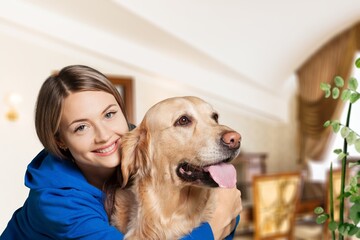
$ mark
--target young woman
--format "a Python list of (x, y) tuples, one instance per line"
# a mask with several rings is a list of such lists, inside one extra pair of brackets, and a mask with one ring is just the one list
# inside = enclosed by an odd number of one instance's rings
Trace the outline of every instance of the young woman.
[[(122, 135), (129, 130), (129, 126), (121, 97), (116, 89), (103, 74), (87, 66), (75, 65), (63, 68), (59, 73), (49, 77), (41, 87), (36, 104), (35, 123), (37, 134), (44, 148), (32, 161), (28, 166), (25, 178), (25, 185), (30, 188), (30, 193), (23, 206), (16, 211), (0, 238), (8, 240), (34, 239), (38, 240), (47, 239), (97, 239), (106, 240), (123, 239), (123, 234), (109, 224), (108, 215), (112, 214), (106, 211), (104, 205), (105, 200), (104, 187), (106, 182), (110, 179), (120, 162), (119, 148)], [(238, 215), (241, 210), (240, 192), (235, 189), (220, 189), (221, 198), (211, 221), (203, 224), (182, 239), (218, 239), (226, 237), (232, 238), (234, 227), (239, 219)]]

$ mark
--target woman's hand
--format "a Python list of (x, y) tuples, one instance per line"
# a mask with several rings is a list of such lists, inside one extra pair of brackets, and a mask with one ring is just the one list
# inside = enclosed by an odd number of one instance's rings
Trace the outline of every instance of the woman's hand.
[(241, 196), (241, 192), (235, 187), (231, 189), (219, 188), (215, 188), (216, 200), (216, 208), (213, 214), (212, 218), (209, 222), (213, 232), (214, 237), (216, 240), (223, 239), (231, 233), (234, 229), (236, 222), (236, 218), (242, 210)]

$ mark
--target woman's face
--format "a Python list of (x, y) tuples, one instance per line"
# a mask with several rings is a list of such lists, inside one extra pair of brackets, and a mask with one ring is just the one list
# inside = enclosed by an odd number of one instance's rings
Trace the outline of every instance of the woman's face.
[(120, 107), (112, 94), (100, 91), (85, 91), (73, 93), (66, 97), (63, 103), (63, 110), (60, 122), (60, 143), (70, 151), (80, 169), (88, 174), (106, 172), (106, 170), (114, 169), (120, 162), (120, 157), (118, 149), (122, 135), (128, 131), (128, 126)]

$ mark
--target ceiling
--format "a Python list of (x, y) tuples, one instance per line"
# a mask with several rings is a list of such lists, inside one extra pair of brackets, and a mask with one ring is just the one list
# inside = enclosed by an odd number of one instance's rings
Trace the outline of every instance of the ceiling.
[(273, 1), (259, 0), (252, 1), (238, 0), (201, 0), (197, 1), (189, 0), (168, 1), (164, 0), (149, 1), (139, 0), (115, 0), (119, 4), (180, 40), (186, 43), (232, 70), (239, 75), (270, 89), (275, 85), (281, 86), (296, 69), (318, 48), (336, 34), (360, 20), (360, 2), (355, 0), (341, 0), (329, 1), (325, 0), (309, 1), (299, 1), (277, 0)]
[[(243, 0), (150, 0), (22, 0), (13, 0), (0, 2), (0, 24), (4, 23), (37, 33), (68, 45), (77, 46), (113, 60), (118, 61), (155, 76), (161, 76), (180, 81), (218, 96), (221, 89), (226, 93), (221, 96), (224, 101), (237, 103), (275, 118), (285, 119), (287, 114), (274, 112), (274, 105), (282, 112), (288, 107), (283, 102), (284, 91), (291, 85), (294, 73), (308, 57), (334, 36), (360, 20), (360, 0), (335, 0), (299, 1), (277, 0), (270, 1), (258, 0), (247, 1)], [(250, 103), (238, 96), (251, 93), (255, 100)], [(255, 101), (264, 97), (266, 101)]]

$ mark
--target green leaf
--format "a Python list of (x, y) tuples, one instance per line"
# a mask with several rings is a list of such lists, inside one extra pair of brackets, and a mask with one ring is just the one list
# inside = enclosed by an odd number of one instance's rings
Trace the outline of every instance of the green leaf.
[(344, 86), (344, 81), (342, 77), (340, 76), (336, 76), (334, 79), (335, 84), (337, 87), (341, 87), (340, 88)]
[(351, 177), (350, 180), (350, 184), (349, 185), (354, 189), (355, 189), (354, 193), (355, 192), (356, 194), (357, 190), (356, 192), (357, 189), (356, 189), (357, 187), (357, 178), (355, 177)]
[(351, 103), (355, 103), (360, 97), (360, 94), (356, 92), (355, 92), (351, 93), (351, 94), (349, 99)]
[(351, 95), (351, 91), (348, 89), (346, 89), (342, 91), (341, 99), (344, 101), (345, 101), (349, 100)]
[(340, 129), (340, 123), (337, 121), (332, 121), (331, 123), (333, 130), (333, 132), (337, 133)]
[(334, 87), (332, 90), (332, 98), (335, 99), (339, 98), (340, 92), (339, 88), (338, 87)]
[(338, 225), (335, 221), (331, 221), (328, 225), (329, 230), (331, 231), (335, 231), (337, 229)]
[(354, 90), (352, 91), (356, 91), (356, 90), (358, 86), (358, 82), (356, 78), (352, 77), (349, 79), (349, 89)]
[(350, 132), (350, 129), (349, 128), (345, 126), (346, 127), (341, 128), (341, 131), (340, 131), (342, 138), (346, 138)]
[(323, 213), (324, 211), (325, 210), (321, 207), (317, 207), (314, 209), (314, 213), (318, 215)]
[(344, 195), (345, 198), (347, 198), (351, 196), (351, 193), (349, 192), (345, 192)]
[(346, 230), (346, 228), (344, 224), (339, 224), (338, 229), (339, 233), (342, 235), (344, 235)]
[(355, 148), (358, 153), (360, 153), (360, 138), (356, 139), (356, 140), (354, 144)]
[(359, 228), (353, 225), (351, 225), (350, 230), (348, 232), (349, 235), (352, 236), (356, 234), (359, 230)]
[(338, 155), (337, 159), (340, 160), (342, 160), (346, 155), (346, 154), (342, 152), (339, 154)]
[(329, 98), (331, 94), (331, 93), (330, 89), (326, 90), (325, 91), (325, 98)]
[(326, 127), (330, 126), (331, 122), (332, 121), (328, 120), (322, 125), (325, 127)]
[(351, 225), (349, 223), (345, 222), (344, 225), (345, 228), (344, 235), (347, 235), (348, 233), (351, 229)]
[(336, 154), (338, 154), (342, 153), (342, 149), (335, 149), (332, 151)]
[(349, 146), (350, 145), (351, 145), (355, 143), (356, 137), (356, 133), (352, 131), (350, 131), (350, 132), (346, 138), (346, 140)]
[(331, 85), (328, 83), (322, 83), (324, 82), (320, 83), (320, 89), (324, 91), (327, 91), (331, 89)]
[(357, 60), (356, 58), (355, 65), (358, 69), (359, 67), (360, 69), (360, 58), (358, 58)]
[(360, 204), (360, 196), (356, 196), (352, 195), (350, 198), (350, 202), (357, 204)]
[(350, 218), (354, 223), (356, 226), (360, 221), (360, 204), (353, 204), (355, 205), (351, 206), (349, 213), (349, 216)]
[(316, 222), (318, 224), (322, 224), (326, 222), (326, 221), (329, 217), (329, 215), (324, 213), (325, 214), (322, 214), (318, 216), (317, 215)]

